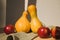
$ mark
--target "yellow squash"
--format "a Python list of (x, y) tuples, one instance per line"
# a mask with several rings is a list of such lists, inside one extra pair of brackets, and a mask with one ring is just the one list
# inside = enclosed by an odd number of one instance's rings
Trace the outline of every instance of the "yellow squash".
[(21, 17), (17, 20), (15, 24), (15, 28), (17, 32), (29, 32), (30, 30), (30, 26), (31, 26), (27, 18), (28, 13), (26, 12), (28, 11), (24, 11)]
[(43, 26), (42, 25), (42, 24), (40, 20), (38, 19), (37, 14), (36, 6), (34, 5), (29, 5), (28, 7), (28, 11), (31, 17), (31, 28), (32, 32), (37, 33), (38, 29)]

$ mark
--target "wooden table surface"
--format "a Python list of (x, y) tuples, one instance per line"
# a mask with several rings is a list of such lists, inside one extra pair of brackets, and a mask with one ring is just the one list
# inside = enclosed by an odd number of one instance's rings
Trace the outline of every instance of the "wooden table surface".
[(56, 39), (52, 37), (50, 38), (42, 38), (38, 37), (33, 40), (56, 40)]

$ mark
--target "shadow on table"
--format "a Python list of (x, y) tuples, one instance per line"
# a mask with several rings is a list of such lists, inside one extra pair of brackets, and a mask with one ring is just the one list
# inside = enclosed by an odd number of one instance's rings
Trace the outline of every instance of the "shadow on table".
[(56, 40), (60, 40), (60, 39), (56, 39)]
[(15, 40), (19, 40), (19, 38), (15, 36)]

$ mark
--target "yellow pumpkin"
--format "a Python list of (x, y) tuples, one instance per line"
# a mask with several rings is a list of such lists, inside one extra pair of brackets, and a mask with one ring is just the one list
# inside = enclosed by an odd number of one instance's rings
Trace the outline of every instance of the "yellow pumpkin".
[(43, 26), (42, 25), (42, 24), (40, 20), (38, 19), (37, 14), (36, 6), (34, 5), (29, 5), (28, 7), (28, 11), (31, 17), (31, 21), (30, 25), (31, 23), (31, 28), (32, 32), (37, 33), (38, 29)]
[(27, 18), (28, 13), (26, 12), (28, 11), (24, 11), (21, 17), (17, 20), (15, 24), (15, 28), (17, 32), (29, 32), (30, 30), (30, 26), (31, 26)]

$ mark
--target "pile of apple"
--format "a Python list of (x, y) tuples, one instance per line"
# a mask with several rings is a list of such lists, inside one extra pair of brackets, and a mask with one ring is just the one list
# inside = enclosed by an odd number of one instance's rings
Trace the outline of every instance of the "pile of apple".
[(38, 36), (42, 38), (47, 38), (53, 36), (51, 37), (59, 39), (60, 37), (60, 27), (58, 26), (56, 26), (50, 29), (47, 27), (42, 27), (38, 29)]

